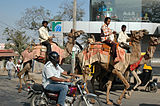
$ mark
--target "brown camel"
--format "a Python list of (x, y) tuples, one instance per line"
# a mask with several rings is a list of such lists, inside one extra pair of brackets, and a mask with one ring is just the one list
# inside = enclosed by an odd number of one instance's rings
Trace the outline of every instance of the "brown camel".
[[(107, 104), (111, 104), (113, 103), (109, 101), (109, 92), (112, 84), (113, 78), (112, 74), (113, 74), (117, 76), (118, 76), (119, 79), (122, 80), (123, 84), (124, 82), (125, 88), (117, 101), (119, 105), (120, 103), (121, 105), (121, 101), (125, 93), (129, 87), (130, 86), (129, 84), (123, 75), (123, 74), (126, 70), (128, 68), (129, 64), (132, 64), (137, 62), (141, 56), (141, 52), (139, 55), (140, 49), (140, 41), (144, 35), (145, 34), (149, 33), (145, 30), (140, 30), (138, 31), (132, 31), (131, 34), (131, 41), (133, 46), (132, 50), (132, 54), (126, 54), (125, 57), (125, 62), (117, 62), (117, 63), (113, 65), (114, 64), (110, 63), (112, 67), (111, 70), (112, 73), (109, 78), (109, 80), (107, 84), (107, 94), (106, 101), (107, 99)], [(98, 62), (99, 64), (100, 65), (105, 69), (108, 71), (108, 65), (104, 64), (106, 63), (101, 63), (100, 59)]]
[[(47, 50), (43, 51), (42, 50), (42, 46), (40, 45), (35, 45), (30, 48), (32, 49), (28, 48), (22, 53), (23, 63), (23, 69), (19, 72), (17, 76), (18, 76), (20, 84), (20, 86), (18, 92), (21, 92), (22, 88), (22, 76), (25, 75), (23, 76), (28, 76), (28, 78), (30, 78), (29, 73), (29, 71), (32, 67), (31, 68), (32, 62), (33, 59), (42, 63), (45, 63), (46, 58), (45, 51)], [(61, 60), (60, 64), (64, 63), (63, 62), (63, 58), (64, 59), (68, 56), (72, 54), (72, 49), (75, 43), (77, 43), (76, 40), (76, 38), (80, 36), (80, 35), (84, 33), (82, 30), (77, 31), (76, 32), (73, 28), (69, 34), (68, 32), (67, 38), (68, 36), (68, 40), (65, 46), (65, 49), (62, 49), (55, 44), (56, 43), (50, 42), (52, 46), (52, 51), (55, 51), (59, 53), (60, 57), (60, 62)], [(23, 77), (24, 83), (26, 83), (25, 77)]]
[[(150, 62), (152, 57), (153, 57), (154, 51), (155, 53), (156, 47), (159, 43), (160, 45), (160, 39), (159, 39), (156, 37), (151, 36), (150, 39), (149, 46), (147, 50), (146, 51), (145, 55), (143, 55), (143, 57), (139, 64), (139, 65), (143, 65), (149, 63)], [(133, 88), (133, 90), (129, 91), (125, 96), (127, 97), (125, 98), (130, 98), (131, 94), (134, 90), (135, 89), (141, 84), (141, 81), (139, 77), (135, 71), (134, 69), (132, 72), (131, 70), (131, 72), (135, 78), (137, 83), (136, 84)]]

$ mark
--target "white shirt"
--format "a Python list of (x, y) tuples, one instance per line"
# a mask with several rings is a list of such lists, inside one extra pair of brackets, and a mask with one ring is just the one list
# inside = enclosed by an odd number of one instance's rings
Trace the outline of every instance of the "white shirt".
[(43, 26), (39, 29), (38, 33), (39, 31), (39, 39), (41, 43), (47, 40), (48, 40), (49, 35), (48, 30), (48, 29)]
[(12, 61), (8, 61), (6, 64), (6, 69), (8, 70), (12, 70), (14, 66), (15, 69), (16, 68), (14, 63)]
[(19, 64), (16, 65), (16, 70), (19, 71), (21, 70), (21, 65)]
[(118, 42), (121, 43), (122, 42), (129, 45), (129, 44), (130, 43), (125, 41), (129, 38), (127, 34), (125, 34), (127, 33), (122, 31), (119, 33)]
[(49, 60), (44, 66), (43, 70), (42, 71), (42, 84), (44, 88), (49, 84), (53, 83), (55, 82), (50, 79), (50, 78), (54, 76), (55, 77), (60, 78), (62, 72), (63, 74), (64, 70), (58, 65), (56, 68)]

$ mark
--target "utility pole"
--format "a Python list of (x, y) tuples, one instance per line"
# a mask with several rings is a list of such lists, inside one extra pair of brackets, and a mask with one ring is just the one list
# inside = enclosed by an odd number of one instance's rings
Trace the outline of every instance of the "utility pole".
[[(73, 3), (73, 29), (77, 30), (76, 29), (76, 10), (77, 0), (74, 0)], [(72, 51), (72, 57), (71, 61), (72, 67), (72, 73), (74, 73), (75, 65), (75, 48), (73, 46)]]
[(76, 29), (76, 12), (77, 8), (76, 10), (77, 6), (76, 7), (77, 3), (77, 0), (74, 0), (73, 5), (73, 29), (77, 30)]

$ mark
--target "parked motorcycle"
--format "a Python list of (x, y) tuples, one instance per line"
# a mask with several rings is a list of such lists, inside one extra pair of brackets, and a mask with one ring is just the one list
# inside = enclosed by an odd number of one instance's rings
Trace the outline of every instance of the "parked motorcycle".
[[(75, 84), (71, 83), (73, 84), (69, 85), (69, 89), (67, 94), (65, 102), (65, 106), (72, 106), (77, 105), (76, 103), (78, 103), (78, 105), (79, 106), (101, 106), (100, 103), (100, 102), (96, 95), (89, 93), (88, 95), (85, 90), (86, 84), (85, 82), (84, 84), (84, 81), (78, 78), (77, 79), (77, 80)], [(28, 86), (28, 96), (29, 94), (28, 100), (29, 98), (31, 99), (30, 104), (30, 106), (49, 106), (47, 105), (54, 103), (52, 102), (56, 102), (57, 104), (59, 92), (55, 92), (49, 91), (44, 89), (42, 85), (40, 84), (35, 83), (35, 81), (31, 80), (27, 80), (30, 81), (32, 84)], [(81, 96), (77, 97), (78, 95), (76, 94), (81, 94), (79, 95)], [(76, 102), (75, 101), (79, 100), (80, 101)], [(79, 93), (77, 92), (78, 90), (79, 92)]]

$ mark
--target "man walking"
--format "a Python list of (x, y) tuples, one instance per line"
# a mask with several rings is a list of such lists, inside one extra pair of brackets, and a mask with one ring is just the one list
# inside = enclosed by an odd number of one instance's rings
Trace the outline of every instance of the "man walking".
[(12, 77), (12, 72), (13, 66), (16, 70), (16, 67), (14, 63), (12, 62), (12, 58), (10, 58), (8, 62), (6, 64), (6, 68), (8, 72), (8, 76), (10, 81)]

